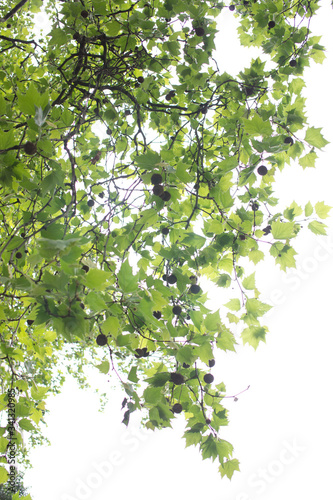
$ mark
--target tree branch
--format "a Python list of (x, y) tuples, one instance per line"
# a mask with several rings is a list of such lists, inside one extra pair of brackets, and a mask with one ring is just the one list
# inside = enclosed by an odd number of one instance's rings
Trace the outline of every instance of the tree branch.
[(27, 3), (28, 0), (21, 0), (17, 5), (2, 18), (1, 17), (0, 22), (4, 22), (8, 20), (9, 18), (13, 17), (16, 12), (26, 3)]

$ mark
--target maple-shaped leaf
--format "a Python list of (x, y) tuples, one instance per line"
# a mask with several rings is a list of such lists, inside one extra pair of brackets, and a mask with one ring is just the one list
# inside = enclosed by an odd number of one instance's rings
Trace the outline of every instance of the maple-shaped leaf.
[(213, 461), (217, 458), (218, 454), (218, 450), (217, 445), (216, 438), (214, 438), (213, 434), (209, 434), (208, 436), (203, 438), (202, 442), (200, 447), (203, 459), (212, 458)]
[(323, 136), (321, 133), (322, 128), (309, 127), (306, 132), (305, 137), (305, 141), (306, 141), (311, 145), (315, 147), (320, 149), (324, 147), (324, 146), (328, 144), (328, 142)]
[(235, 471), (239, 471), (239, 461), (236, 459), (232, 459), (224, 462), (220, 465), (219, 469), (222, 479), (225, 475), (226, 476), (230, 479), (231, 479)]
[(331, 207), (327, 205), (323, 202), (317, 202), (315, 205), (315, 210), (317, 215), (322, 219), (323, 219), (327, 218), (332, 207)]

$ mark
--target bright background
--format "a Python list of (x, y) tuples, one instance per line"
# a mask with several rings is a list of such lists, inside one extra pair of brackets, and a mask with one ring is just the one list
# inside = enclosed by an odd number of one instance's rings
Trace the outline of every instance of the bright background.
[[(224, 381), (231, 396), (250, 385), (250, 389), (239, 396), (238, 402), (226, 398), (225, 405), (229, 410), (230, 423), (220, 435), (234, 445), (234, 455), (241, 462), (241, 473), (236, 472), (232, 480), (221, 480), (217, 471), (217, 462), (202, 461), (199, 451), (192, 447), (185, 449), (185, 441), (181, 439), (184, 429), (182, 417), (178, 415), (173, 429), (151, 432), (141, 430), (138, 419), (133, 418), (128, 429), (121, 423), (122, 415), (120, 409), (123, 393), (112, 388), (112, 382), (94, 372), (91, 380), (92, 390), (79, 391), (75, 382), (68, 380), (61, 395), (48, 399), (47, 434), (52, 443), (51, 447), (38, 447), (30, 453), (33, 469), (26, 472), (25, 481), (34, 500), (63, 500), (84, 499), (103, 500), (118, 498), (145, 500), (156, 496), (160, 500), (189, 497), (222, 500), (253, 500), (262, 498), (266, 500), (326, 498), (331, 486), (333, 434), (331, 430), (332, 414), (331, 395), (333, 338), (332, 329), (333, 221), (328, 219), (328, 237), (316, 236), (306, 229), (295, 241), (298, 269), (284, 274), (270, 261), (258, 268), (257, 285), (262, 294), (261, 299), (275, 306), (266, 317), (265, 323), (270, 329), (266, 342), (255, 351), (248, 346), (238, 345), (237, 353), (218, 353), (212, 371), (217, 382)], [(332, 124), (333, 104), (332, 93), (333, 43), (332, 28), (333, 14), (328, 1), (311, 24), (313, 34), (323, 34), (322, 43), (327, 49), (327, 58), (323, 65), (312, 64), (305, 74), (308, 117), (310, 125), (323, 128), (325, 138), (333, 143)], [(333, 178), (331, 160), (333, 149), (332, 143), (320, 155), (316, 170), (293, 165), (278, 178), (275, 189), (282, 206), (287, 206), (294, 200), (304, 207), (306, 202), (324, 201), (333, 206), (332, 188)], [(236, 75), (259, 51), (239, 48), (233, 16), (227, 10), (223, 15), (217, 49), (220, 70)], [(99, 413), (99, 400), (94, 391), (96, 387), (108, 390), (110, 402), (103, 413)], [(211, 306), (216, 310), (225, 300), (215, 296)]]

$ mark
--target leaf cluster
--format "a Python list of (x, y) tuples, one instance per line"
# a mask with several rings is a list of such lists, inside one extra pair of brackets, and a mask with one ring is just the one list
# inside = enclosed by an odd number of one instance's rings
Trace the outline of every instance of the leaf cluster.
[[(315, 166), (316, 152), (327, 144), (319, 129), (306, 124), (302, 73), (310, 58), (322, 63), (324, 53), (318, 37), (310, 36), (309, 21), (319, 6), (315, 0), (300, 0), (287, 7), (282, 0), (240, 2), (231, 10), (239, 20), (240, 43), (263, 47), (263, 57), (254, 60), (236, 76), (221, 71), (215, 59), (215, 35), (227, 5), (212, 0), (112, 2), (89, 0), (84, 3), (49, 1), (46, 7), (50, 27), (44, 37), (33, 37), (33, 14), (39, 11), (42, 2), (8, 2), (1, 9), (2, 22), (7, 23), (0, 37), (0, 237), (0, 347), (2, 388), (1, 411), (7, 411), (9, 389), (15, 391), (15, 438), (23, 451), (22, 430), (30, 432), (34, 443), (39, 442), (48, 393), (58, 393), (67, 373), (75, 375), (81, 386), (85, 386), (84, 367), (92, 362), (103, 374), (113, 374), (124, 389), (124, 424), (128, 425), (131, 413), (141, 409), (148, 429), (168, 427), (179, 412), (187, 419), (186, 445), (199, 445), (203, 458), (219, 459), (221, 476), (231, 477), (239, 462), (232, 458), (232, 446), (220, 437), (221, 427), (228, 424), (224, 383), (205, 383), (217, 350), (234, 351), (237, 341), (233, 326), (241, 326), (241, 340), (256, 348), (268, 332), (261, 319), (270, 307), (262, 302), (253, 276), (246, 268), (261, 261), (269, 253), (283, 270), (296, 265), (292, 243), (304, 222), (314, 234), (325, 234), (325, 225), (316, 218), (326, 219), (329, 209), (323, 201), (301, 207), (295, 202), (280, 213), (272, 187), (275, 174), (296, 160), (305, 168)], [(207, 296), (200, 282), (205, 276), (221, 291), (236, 285), (239, 293), (227, 302), (223, 322), (219, 310), (212, 312), (205, 306)], [(2, 439), (8, 440), (7, 430), (2, 427)]]

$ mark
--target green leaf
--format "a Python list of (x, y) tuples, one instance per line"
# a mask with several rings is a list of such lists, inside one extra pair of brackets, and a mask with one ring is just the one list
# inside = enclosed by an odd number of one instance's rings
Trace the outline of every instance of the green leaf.
[(217, 442), (217, 449), (220, 462), (222, 463), (225, 458), (229, 458), (231, 455), (233, 451), (233, 446), (229, 442), (222, 439), (218, 439)]
[(50, 45), (54, 47), (55, 46), (60, 46), (65, 45), (68, 39), (68, 36), (65, 31), (61, 28), (53, 28), (49, 34), (52, 37), (50, 41)]
[(304, 168), (302, 169), (308, 168), (306, 167), (314, 168), (315, 166), (316, 159), (318, 158), (317, 154), (313, 151), (310, 151), (312, 152), (308, 153), (302, 157), (298, 160), (300, 165)]
[(95, 268), (89, 270), (85, 277), (86, 286), (90, 288), (90, 289), (94, 289), (100, 291), (106, 289), (109, 284), (109, 282), (112, 278), (112, 277), (111, 273), (100, 269)]
[(182, 241), (182, 244), (188, 245), (198, 249), (202, 247), (206, 242), (206, 238), (201, 236), (194, 233), (188, 233), (184, 238)]
[(170, 379), (170, 374), (167, 372), (160, 372), (162, 373), (157, 373), (153, 376), (146, 379), (145, 378), (145, 382), (148, 382), (151, 386), (156, 387), (161, 387), (165, 385)]
[(326, 235), (326, 229), (324, 229), (328, 226), (319, 221), (312, 221), (308, 224), (308, 228), (315, 234), (322, 235)]
[(31, 388), (31, 395), (33, 399), (38, 400), (42, 400), (45, 396), (49, 390), (49, 388), (47, 387), (45, 387), (33, 385)]
[(327, 205), (323, 202), (317, 202), (315, 205), (315, 210), (317, 215), (322, 219), (324, 219), (328, 217), (329, 215), (329, 211), (333, 208)]
[(222, 331), (220, 331), (217, 337), (216, 342), (217, 347), (225, 351), (229, 350), (231, 351), (235, 351), (235, 344), (237, 344), (234, 336), (230, 330), (225, 327), (224, 327)]
[(292, 222), (279, 222), (275, 221), (271, 223), (271, 230), (272, 234), (275, 239), (287, 239), (291, 238), (295, 236), (294, 223)]
[(214, 280), (216, 282), (217, 286), (222, 287), (228, 288), (229, 287), (231, 283), (231, 279), (230, 275), (224, 273)]
[(273, 307), (269, 305), (262, 302), (255, 298), (248, 298), (246, 302), (245, 306), (248, 313), (256, 317), (264, 315), (267, 312)]
[(321, 133), (322, 128), (309, 127), (306, 132), (305, 137), (305, 141), (306, 141), (311, 145), (315, 147), (320, 149), (324, 147), (324, 146), (328, 144), (328, 141), (324, 139), (323, 135)]
[(232, 459), (224, 462), (223, 463), (219, 468), (219, 472), (220, 472), (222, 479), (225, 475), (226, 476), (230, 479), (231, 479), (235, 471), (240, 471), (239, 466), (239, 461), (236, 459)]
[(21, 419), (20, 419), (18, 423), (21, 428), (26, 431), (34, 431), (35, 429), (34, 425), (33, 425), (29, 419), (23, 418)]
[(256, 113), (254, 113), (254, 115), (252, 119), (246, 119), (242, 122), (244, 122), (244, 131), (251, 136), (268, 136), (272, 135), (273, 131), (271, 126), (268, 120), (264, 120)]
[(104, 310), (107, 306), (101, 294), (92, 291), (88, 293), (88, 294), (85, 298), (85, 302), (90, 309), (94, 312), (98, 312)]
[(211, 313), (206, 315), (206, 317), (204, 321), (204, 325), (207, 330), (210, 331), (214, 332), (218, 331), (221, 325), (221, 322), (220, 313), (218, 309), (215, 313)]
[(241, 335), (242, 335), (243, 343), (245, 344), (247, 343), (255, 349), (256, 349), (261, 341), (265, 342), (266, 332), (265, 327), (251, 326), (245, 329), (244, 329)]
[(181, 364), (185, 363), (191, 365), (192, 365), (197, 358), (197, 356), (191, 346), (186, 345), (179, 348), (176, 353), (176, 357), (177, 361)]
[(225, 304), (226, 305), (224, 306), (233, 311), (239, 311), (241, 307), (239, 299), (232, 299)]
[(43, 94), (39, 93), (34, 83), (30, 83), (29, 87), (25, 93), (18, 93), (18, 104), (21, 112), (27, 115), (35, 116), (35, 106), (45, 108), (47, 105), (49, 100), (48, 93)]
[(213, 461), (217, 458), (218, 454), (217, 439), (211, 434), (210, 434), (202, 439), (200, 447), (203, 459), (211, 458)]
[(127, 260), (122, 263), (120, 270), (118, 274), (118, 283), (120, 287), (123, 291), (125, 293), (130, 293), (136, 291), (138, 288), (138, 276), (134, 274), (132, 269), (128, 262), (128, 260)]
[(139, 379), (137, 375), (137, 366), (132, 366), (132, 367), (128, 375), (128, 380), (129, 380), (136, 383), (140, 380)]
[(148, 386), (144, 391), (143, 395), (146, 402), (146, 403), (151, 404), (156, 404), (161, 400), (162, 396), (161, 390), (160, 387), (154, 387)]
[(106, 335), (110, 334), (114, 337), (117, 337), (120, 326), (119, 320), (117, 317), (113, 316), (109, 316), (101, 325), (101, 329), (104, 334)]
[(0, 437), (0, 453), (3, 454), (7, 451), (7, 446), (9, 442), (9, 440), (3, 437)]
[(311, 203), (309, 202), (308, 202), (305, 207), (305, 216), (308, 217), (313, 213), (313, 208)]
[(253, 249), (255, 250), (251, 250), (248, 255), (249, 260), (256, 264), (262, 260), (264, 259), (264, 254), (261, 250), (257, 250)]
[(185, 432), (183, 436), (185, 438), (186, 444), (185, 446), (187, 447), (192, 445), (196, 445), (200, 443), (202, 439), (202, 435), (199, 430), (190, 429), (186, 431)]
[(8, 478), (8, 474), (5, 468), (4, 467), (0, 467), (0, 484), (3, 484), (7, 482)]
[(105, 360), (100, 363), (101, 364), (95, 365), (99, 370), (101, 373), (106, 374), (108, 373), (110, 369), (110, 365), (109, 361)]
[(250, 290), (254, 290), (255, 288), (255, 273), (253, 273), (247, 277), (243, 279), (243, 282), (242, 282), (245, 289)]
[(145, 169), (151, 170), (159, 163), (161, 163), (161, 158), (159, 154), (155, 152), (151, 151), (149, 151), (146, 153), (136, 157), (135, 160), (136, 163), (140, 168)]
[(204, 338), (200, 339), (197, 337), (193, 340), (200, 345), (198, 352), (200, 360), (208, 365), (209, 360), (213, 358), (214, 357), (213, 353), (212, 346), (208, 339), (204, 337)]

